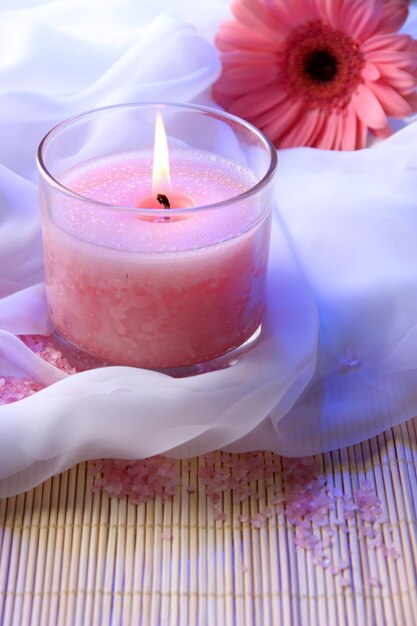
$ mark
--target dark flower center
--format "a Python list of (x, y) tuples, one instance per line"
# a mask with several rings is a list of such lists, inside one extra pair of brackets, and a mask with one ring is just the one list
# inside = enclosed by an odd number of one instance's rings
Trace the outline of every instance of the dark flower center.
[(335, 30), (327, 24), (320, 21), (307, 23), (292, 31), (287, 40), (285, 51), (280, 61), (282, 82), (286, 84), (291, 95), (301, 97), (309, 108), (318, 107), (329, 111), (334, 108), (343, 109), (348, 104), (353, 93), (362, 80), (361, 73), (364, 63), (364, 59), (359, 46), (351, 37), (341, 30)]
[(338, 68), (338, 63), (336, 58), (327, 50), (317, 50), (308, 55), (305, 61), (305, 71), (313, 80), (324, 83), (332, 80), (336, 75)]

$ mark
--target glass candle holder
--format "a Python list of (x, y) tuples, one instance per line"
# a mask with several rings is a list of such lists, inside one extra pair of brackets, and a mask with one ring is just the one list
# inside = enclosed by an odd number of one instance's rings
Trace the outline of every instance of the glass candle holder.
[[(234, 359), (260, 332), (264, 306), (274, 180), (277, 163), (276, 150), (259, 130), (239, 118), (201, 106), (158, 103), (116, 105), (87, 112), (65, 121), (50, 131), (41, 142), (37, 157), (40, 174), (40, 197), (47, 297), (51, 330), (60, 342), (80, 356), (91, 357), (99, 363), (135, 366), (180, 375), (223, 367)], [(155, 124), (157, 113), (161, 115), (166, 128), (170, 171), (154, 172)]]

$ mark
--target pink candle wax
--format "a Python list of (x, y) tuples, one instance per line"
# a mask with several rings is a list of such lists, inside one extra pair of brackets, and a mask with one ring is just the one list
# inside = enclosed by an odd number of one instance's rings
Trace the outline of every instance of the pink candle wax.
[[(87, 202), (70, 195), (61, 200), (61, 204), (43, 217), (46, 281), (50, 318), (55, 331), (79, 348), (107, 362), (159, 369), (196, 364), (212, 359), (240, 345), (256, 331), (262, 319), (270, 226), (269, 211), (262, 212), (257, 199), (250, 197), (233, 204), (208, 208), (204, 206), (232, 198), (251, 188), (256, 182), (251, 172), (236, 163), (206, 152), (175, 149), (170, 153), (171, 163), (172, 195), (188, 194), (198, 207), (177, 213), (167, 208), (162, 217), (154, 218), (151, 208), (145, 215), (126, 207), (136, 207), (140, 198), (149, 196), (153, 155), (146, 153), (125, 153), (87, 162), (60, 175), (62, 184), (71, 190), (91, 200)], [(117, 205), (118, 209), (100, 204)]]

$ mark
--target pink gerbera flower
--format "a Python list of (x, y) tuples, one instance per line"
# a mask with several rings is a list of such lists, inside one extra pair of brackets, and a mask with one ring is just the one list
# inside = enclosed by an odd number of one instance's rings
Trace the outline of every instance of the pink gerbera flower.
[(409, 1), (405, 0), (234, 0), (231, 7), (236, 19), (223, 23), (215, 41), (222, 54), (223, 72), (214, 87), (214, 97), (225, 109), (254, 123), (278, 146), (285, 147), (305, 145), (328, 149), (351, 150), (364, 147), (368, 129), (379, 138), (392, 134), (387, 117), (402, 118), (417, 110), (417, 42), (407, 35), (396, 33), (407, 17)]

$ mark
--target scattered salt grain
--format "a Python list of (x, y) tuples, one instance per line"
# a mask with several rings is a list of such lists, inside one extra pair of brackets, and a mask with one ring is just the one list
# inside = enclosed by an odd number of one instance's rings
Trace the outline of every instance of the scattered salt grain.
[(68, 360), (55, 345), (51, 336), (33, 335), (21, 335), (20, 338), (23, 343), (40, 357), (49, 363), (68, 374), (75, 374), (77, 370), (72, 366), (70, 364)]
[(213, 516), (215, 521), (221, 521), (223, 522), (227, 520), (227, 515), (223, 512), (216, 508), (214, 508), (213, 511)]
[(382, 544), (381, 547), (381, 551), (382, 555), (386, 558), (391, 558), (395, 560), (399, 559), (401, 555), (395, 545), (391, 544), (392, 545)]
[(163, 530), (161, 534), (161, 539), (164, 541), (168, 541), (172, 540), (173, 536), (172, 532), (168, 529), (164, 530)]
[(360, 488), (354, 493), (354, 501), (359, 513), (360, 518), (364, 522), (369, 522), (373, 523), (381, 520), (383, 514), (381, 501), (374, 492), (371, 483), (367, 480), (362, 480), (360, 483)]
[(160, 456), (156, 456), (136, 461), (131, 461), (112, 459), (94, 461), (90, 465), (90, 473), (93, 478), (93, 491), (103, 490), (110, 497), (123, 497), (128, 496), (132, 504), (146, 502), (158, 496), (163, 500), (171, 499), (180, 483), (180, 466), (179, 461)]
[(2, 383), (0, 387), (0, 406), (18, 401), (30, 396), (44, 388), (44, 385), (43, 385), (33, 378), (19, 378), (12, 376), (6, 376), (1, 379)]

